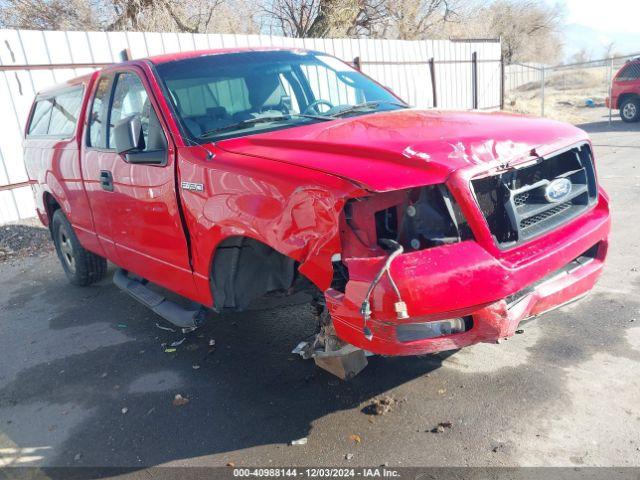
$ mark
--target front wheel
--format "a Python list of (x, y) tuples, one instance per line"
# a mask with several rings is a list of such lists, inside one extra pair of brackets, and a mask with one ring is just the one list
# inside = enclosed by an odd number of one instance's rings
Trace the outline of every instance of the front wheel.
[(620, 115), (622, 120), (629, 123), (636, 122), (640, 120), (640, 99), (636, 98), (629, 98), (624, 100), (620, 106)]
[(79, 286), (87, 286), (100, 280), (105, 276), (107, 268), (107, 263), (105, 259), (83, 248), (74, 232), (72, 227), (61, 210), (56, 210), (53, 216), (51, 226), (51, 230), (57, 254), (67, 277), (72, 284)]

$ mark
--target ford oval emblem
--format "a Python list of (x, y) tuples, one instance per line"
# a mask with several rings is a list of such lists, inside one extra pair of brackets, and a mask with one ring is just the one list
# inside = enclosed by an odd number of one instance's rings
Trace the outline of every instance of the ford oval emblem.
[(557, 203), (562, 201), (566, 199), (570, 194), (572, 190), (572, 185), (571, 181), (566, 178), (557, 178), (547, 185), (544, 192), (544, 196), (547, 201), (551, 203)]

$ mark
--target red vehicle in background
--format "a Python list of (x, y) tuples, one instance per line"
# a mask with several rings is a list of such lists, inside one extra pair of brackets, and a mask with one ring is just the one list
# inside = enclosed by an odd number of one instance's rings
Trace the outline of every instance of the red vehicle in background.
[(612, 81), (611, 92), (611, 97), (606, 99), (606, 106), (615, 109), (619, 109), (621, 119), (626, 122), (635, 122), (640, 121), (640, 58), (635, 59), (627, 62), (617, 73)]
[[(201, 325), (209, 311), (241, 310), (270, 293), (308, 292), (317, 307), (317, 337), (297, 350), (345, 379), (366, 366), (365, 352), (392, 355), (416, 355), (455, 349), (479, 342), (492, 342), (513, 335), (520, 322), (586, 295), (600, 275), (607, 250), (610, 225), (607, 195), (597, 183), (594, 154), (587, 133), (570, 125), (549, 120), (496, 113), (422, 111), (413, 109), (380, 85), (343, 62), (317, 51), (248, 49), (181, 53), (117, 64), (38, 94), (26, 127), (25, 160), (42, 222), (49, 226), (63, 269), (73, 285), (89, 285), (105, 276), (107, 259), (120, 267), (113, 280), (123, 290), (175, 325), (189, 331)], [(152, 284), (179, 294), (193, 304), (170, 301)]]

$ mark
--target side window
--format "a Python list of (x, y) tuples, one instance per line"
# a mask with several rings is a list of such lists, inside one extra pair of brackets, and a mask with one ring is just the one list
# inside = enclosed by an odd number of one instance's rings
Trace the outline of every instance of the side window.
[(118, 122), (132, 115), (138, 115), (141, 121), (144, 146), (143, 151), (151, 151), (165, 149), (166, 141), (160, 123), (149, 98), (146, 90), (139, 77), (133, 73), (126, 72), (116, 75), (116, 82), (109, 118), (108, 148), (114, 149), (115, 145), (113, 141), (111, 131)]
[(29, 127), (28, 132), (29, 135), (47, 135), (53, 104), (53, 99), (49, 98), (40, 100), (36, 103)]
[(97, 86), (92, 104), (89, 120), (89, 126), (88, 145), (98, 148), (106, 148), (106, 143), (104, 121), (106, 114), (106, 101), (108, 97), (110, 81), (109, 77), (101, 77)]
[(67, 91), (56, 96), (53, 106), (49, 125), (48, 134), (55, 136), (69, 136), (73, 134), (76, 126), (82, 102), (83, 94), (83, 88), (81, 87)]
[(74, 133), (78, 118), (83, 96), (83, 87), (79, 86), (48, 97), (37, 100), (28, 130), (28, 135), (60, 137), (69, 137)]
[(627, 81), (637, 80), (640, 79), (640, 62), (634, 62), (625, 66), (618, 77), (618, 80)]

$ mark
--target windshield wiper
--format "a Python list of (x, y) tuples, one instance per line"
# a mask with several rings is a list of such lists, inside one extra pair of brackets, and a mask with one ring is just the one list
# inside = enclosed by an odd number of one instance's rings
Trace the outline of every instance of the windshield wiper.
[(221, 132), (238, 129), (243, 127), (262, 123), (266, 123), (284, 120), (288, 120), (296, 117), (309, 118), (326, 121), (329, 120), (333, 120), (333, 117), (328, 116), (301, 114), (286, 114), (282, 115), (275, 115), (251, 118), (213, 129), (208, 130), (199, 135), (198, 138), (205, 138), (214, 134)]
[(333, 114), (331, 116), (335, 118), (341, 117), (347, 114), (360, 111), (373, 109), (377, 109), (380, 105), (385, 104), (392, 105), (404, 108), (409, 108), (409, 106), (405, 104), (399, 102), (383, 100), (379, 100), (377, 101), (372, 101), (360, 103), (349, 107)]

